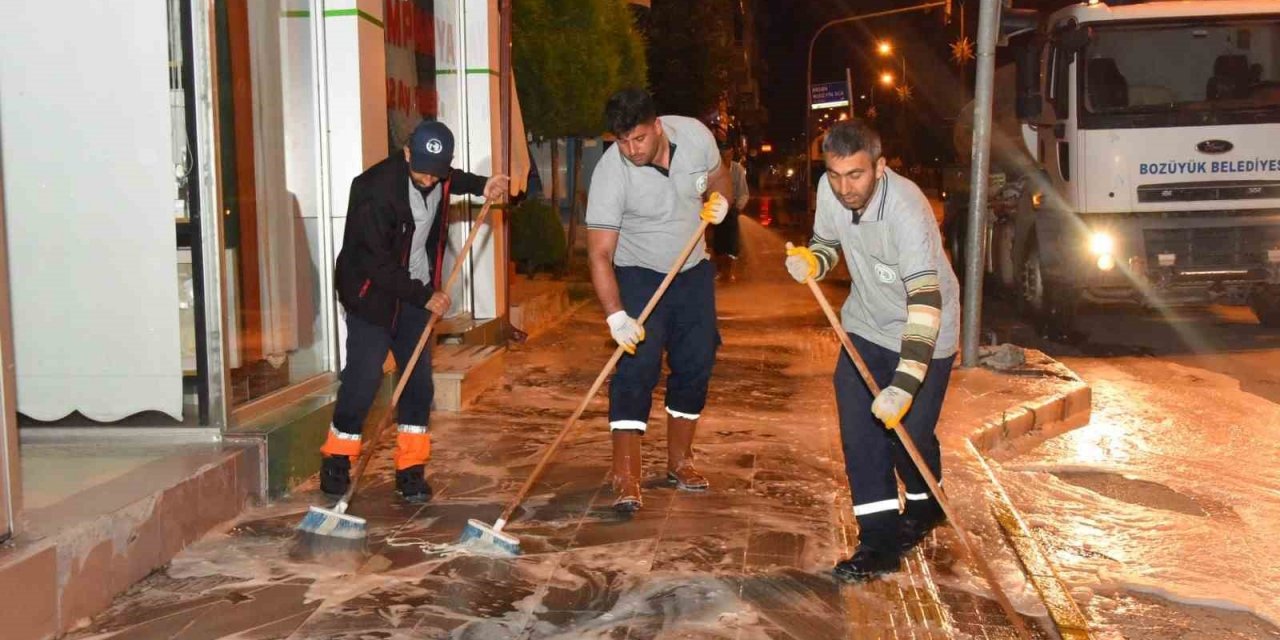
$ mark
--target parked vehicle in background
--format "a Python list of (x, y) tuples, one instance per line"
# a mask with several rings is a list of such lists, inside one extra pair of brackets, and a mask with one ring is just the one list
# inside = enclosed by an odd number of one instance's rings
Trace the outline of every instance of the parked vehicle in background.
[[(1264, 326), (1280, 328), (1280, 4), (1271, 0), (1221, 0), (1130, 2), (1093, 0), (1035, 18), (1035, 29), (1009, 39), (1017, 63), (997, 69), (992, 146), (991, 203), (986, 218), (986, 273), (992, 282), (1014, 293), (1028, 314), (1069, 329), (1079, 303), (1137, 302), (1149, 306), (1218, 301), (1250, 305)], [(944, 175), (947, 242), (958, 264), (962, 264), (969, 186)], [(957, 120), (956, 142), (961, 158), (968, 158), (973, 108), (970, 104)], [(1008, 12), (1005, 33), (1026, 24), (1028, 13)]]

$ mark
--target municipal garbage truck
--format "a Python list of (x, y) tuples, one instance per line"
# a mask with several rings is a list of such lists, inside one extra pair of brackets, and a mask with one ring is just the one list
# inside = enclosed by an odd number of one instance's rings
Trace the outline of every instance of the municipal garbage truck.
[[(992, 166), (984, 261), (988, 281), (1010, 291), (1026, 312), (1064, 328), (1070, 327), (1080, 303), (1137, 303), (1153, 307), (1219, 302), (1250, 305), (1263, 326), (1280, 328), (1280, 0), (1108, 1), (1091, 0), (1042, 16), (1006, 9), (1000, 38), (1014, 62), (997, 69), (993, 114)], [(963, 265), (968, 193), (949, 190), (944, 228), (953, 259)], [(972, 104), (957, 118), (956, 145), (966, 159), (971, 142)]]

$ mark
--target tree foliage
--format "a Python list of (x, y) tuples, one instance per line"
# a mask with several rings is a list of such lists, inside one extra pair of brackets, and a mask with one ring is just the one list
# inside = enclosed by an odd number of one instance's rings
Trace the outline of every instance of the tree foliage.
[(512, 218), (512, 258), (524, 273), (531, 274), (541, 269), (558, 266), (565, 260), (567, 251), (565, 234), (559, 216), (548, 203), (535, 199), (527, 199), (517, 207)]
[(732, 48), (730, 44), (734, 41), (734, 2), (730, 0), (652, 0), (649, 18), (649, 81), (661, 112), (702, 117), (715, 110), (721, 98), (729, 89)]
[(527, 130), (538, 140), (566, 137), (594, 137), (604, 131), (603, 108), (609, 95), (626, 86), (644, 86), (647, 75), (643, 41), (635, 28), (633, 16), (626, 0), (521, 0), (514, 3), (513, 28), (513, 59), (521, 104)]

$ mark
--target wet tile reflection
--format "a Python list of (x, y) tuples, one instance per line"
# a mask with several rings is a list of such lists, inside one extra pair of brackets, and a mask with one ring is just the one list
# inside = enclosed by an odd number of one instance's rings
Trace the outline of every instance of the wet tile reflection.
[[(74, 637), (191, 638), (241, 634), (241, 638), (741, 638), (946, 637), (944, 615), (923, 596), (887, 582), (867, 587), (840, 586), (826, 573), (853, 537), (838, 512), (848, 506), (829, 385), (835, 345), (808, 299), (761, 309), (758, 300), (795, 300), (794, 284), (762, 277), (720, 293), (724, 345), (695, 447), (699, 466), (713, 484), (709, 493), (682, 493), (665, 481), (665, 426), (660, 393), (644, 444), (644, 510), (626, 517), (612, 511), (605, 401), (598, 398), (506, 530), (520, 539), (524, 555), (513, 559), (471, 555), (453, 546), (470, 518), (492, 523), (534, 466), (595, 376), (591, 369), (610, 355), (591, 308), (508, 355), (506, 377), (467, 414), (433, 416), (435, 456), (427, 470), (437, 498), (426, 506), (403, 505), (394, 495), (389, 451), (380, 456), (350, 512), (369, 520), (369, 556), (351, 569), (320, 560), (294, 561), (286, 550), (307, 503), (327, 504), (310, 485), (285, 502), (251, 513), (223, 536), (205, 541), (180, 555), (168, 570), (149, 577)], [(759, 236), (757, 256), (770, 251), (777, 238)], [(748, 225), (744, 234), (766, 233)]]

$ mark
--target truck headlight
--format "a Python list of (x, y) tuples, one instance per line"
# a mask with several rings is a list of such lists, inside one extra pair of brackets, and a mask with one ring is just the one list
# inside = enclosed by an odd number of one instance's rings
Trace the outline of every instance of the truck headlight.
[(1114, 254), (1116, 245), (1114, 237), (1110, 234), (1106, 232), (1093, 232), (1089, 238), (1089, 249), (1092, 254), (1096, 256), (1110, 255)]

